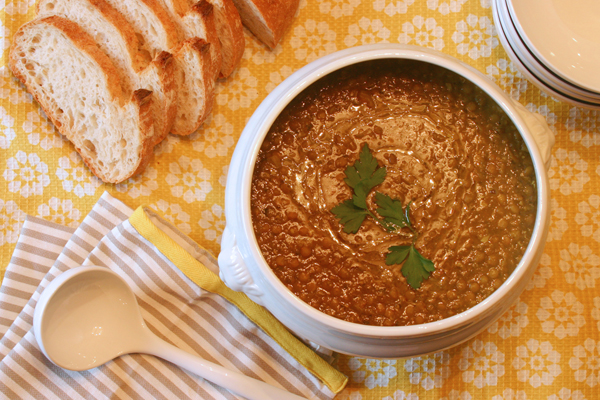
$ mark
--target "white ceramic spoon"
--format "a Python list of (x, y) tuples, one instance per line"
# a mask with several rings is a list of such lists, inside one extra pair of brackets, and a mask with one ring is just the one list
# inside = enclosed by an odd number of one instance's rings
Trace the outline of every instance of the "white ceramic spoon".
[(80, 371), (94, 368), (122, 355), (133, 353), (151, 354), (173, 363), (230, 391), (252, 400), (277, 399), (303, 399), (293, 394), (190, 354), (162, 340), (150, 331), (143, 320), (136, 298), (128, 284), (118, 275), (106, 267), (76, 267), (61, 274), (52, 281), (42, 293), (35, 308), (33, 325), (36, 339), (43, 353), (55, 364), (66, 369)]

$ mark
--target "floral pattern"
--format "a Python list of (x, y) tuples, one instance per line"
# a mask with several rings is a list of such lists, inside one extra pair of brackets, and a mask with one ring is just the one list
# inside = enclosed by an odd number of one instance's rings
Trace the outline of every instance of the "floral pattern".
[(405, 44), (409, 44), (418, 45), (424, 47), (428, 47), (440, 51), (444, 48), (445, 44), (443, 38), (444, 34), (444, 30), (442, 26), (439, 26), (434, 18), (425, 18), (419, 15), (418, 15), (413, 18), (412, 22), (406, 22), (402, 24), (402, 32), (398, 38), (398, 42)]
[(182, 232), (186, 234), (190, 234), (192, 230), (190, 224), (190, 215), (184, 211), (180, 204), (174, 203), (170, 203), (160, 198), (156, 203), (150, 205), (149, 207), (159, 212), (161, 216), (172, 224)]
[(325, 14), (329, 14), (336, 19), (345, 16), (349, 16), (353, 15), (355, 8), (360, 5), (361, 1), (359, 0), (328, 0), (324, 1), (320, 1), (319, 8), (320, 12)]
[(224, 211), (220, 205), (214, 204), (210, 210), (206, 210), (202, 211), (201, 215), (201, 219), (199, 220), (198, 224), (204, 233), (205, 240), (213, 241), (220, 243), (223, 230), (225, 226)]
[(47, 203), (41, 204), (38, 208), (38, 212), (37, 216), (62, 225), (77, 228), (82, 217), (81, 211), (74, 207), (72, 200), (68, 199), (63, 200), (53, 197)]
[(318, 22), (312, 19), (308, 19), (303, 25), (299, 25), (294, 28), (294, 34), (291, 40), (291, 45), (294, 50), (295, 57), (299, 60), (307, 62), (311, 62), (325, 55), (335, 52), (338, 49), (335, 42), (337, 35), (335, 31), (331, 29), (328, 23), (324, 21)]
[[(565, 209), (559, 205), (556, 199), (552, 198), (550, 201), (551, 213), (551, 224), (548, 235), (547, 241), (549, 242), (554, 240), (558, 240), (562, 239), (563, 234), (568, 230), (567, 213)], [(581, 220), (586, 217), (583, 216), (578, 219)]]
[(397, 14), (406, 14), (409, 8), (416, 0), (398, 0), (394, 1), (386, 0), (375, 0), (373, 3), (374, 10), (378, 11), (382, 11), (389, 16), (393, 16)]
[(428, 357), (415, 357), (410, 359), (405, 362), (404, 367), (405, 371), (409, 373), (409, 381), (414, 385), (419, 385), (426, 390), (442, 387), (444, 382), (450, 375), (451, 371), (449, 365), (450, 357), (449, 353), (441, 352)]
[(600, 115), (597, 111), (585, 110), (578, 108), (571, 108), (569, 111), (569, 117), (566, 122), (565, 126), (569, 133), (569, 136), (572, 142), (579, 143), (585, 147), (600, 145)]
[(582, 159), (579, 153), (575, 151), (568, 151), (565, 149), (560, 148), (555, 151), (551, 164), (551, 167), (549, 172), (550, 184), (551, 189), (560, 191), (561, 194), (567, 196), (572, 193), (579, 193), (583, 190), (583, 186), (591, 180), (587, 173), (588, 163)]
[(479, 17), (475, 15), (469, 15), (465, 20), (459, 21), (456, 25), (456, 29), (452, 36), (452, 40), (457, 44), (457, 52), (462, 55), (468, 55), (471, 59), (476, 60), (482, 57), (490, 57), (493, 49), (498, 46), (499, 42), (496, 36), (495, 28), (491, 21), (488, 17)]
[(217, 85), (218, 91), (216, 98), (216, 104), (227, 107), (232, 111), (236, 111), (242, 108), (249, 108), (252, 106), (253, 102), (258, 96), (257, 86), (258, 82), (257, 78), (253, 76), (248, 68), (240, 68), (233, 72), (233, 76), (229, 77), (228, 85)]
[(63, 190), (80, 198), (87, 196), (92, 196), (96, 194), (97, 188), (101, 186), (102, 182), (89, 171), (85, 166), (82, 160), (77, 153), (73, 151), (68, 156), (60, 157), (58, 160), (58, 167), (56, 171), (56, 175), (59, 179), (61, 181)]
[(585, 237), (592, 237), (595, 241), (600, 242), (600, 196), (593, 194), (591, 194), (587, 201), (580, 202), (578, 205), (578, 212), (575, 216), (575, 222), (581, 226), (581, 235)]
[(157, 183), (158, 171), (153, 167), (148, 167), (144, 172), (144, 173), (132, 178), (130, 178), (125, 182), (115, 185), (117, 191), (127, 193), (130, 198), (137, 198), (141, 196), (150, 196), (152, 192), (158, 189), (158, 181)]
[(16, 134), (13, 128), (14, 122), (14, 118), (3, 108), (5, 107), (0, 107), (0, 148), (5, 149), (9, 148), (12, 141), (16, 138)]
[(556, 377), (562, 373), (562, 369), (560, 365), (561, 355), (553, 347), (551, 343), (547, 341), (541, 342), (535, 339), (529, 339), (525, 345), (518, 346), (516, 350), (516, 356), (513, 360), (512, 365), (517, 371), (517, 377), (519, 381), (527, 383), (536, 389), (542, 385), (551, 385)]
[(377, 19), (373, 20), (363, 17), (355, 24), (350, 25), (348, 29), (348, 34), (343, 42), (349, 47), (352, 47), (358, 45), (364, 45), (382, 42), (387, 42), (391, 31), (384, 26), (381, 20)]
[(462, 371), (463, 382), (471, 383), (478, 388), (486, 386), (496, 386), (498, 382), (498, 378), (505, 374), (505, 365), (504, 367), (505, 356), (497, 347), (494, 343), (490, 342), (485, 343), (480, 340), (476, 340), (469, 346), (462, 349), (462, 357), (458, 364), (458, 368)]
[(386, 387), (389, 385), (390, 379), (396, 377), (397, 373), (396, 366), (397, 360), (383, 360), (367, 359), (351, 358), (348, 364), (349, 368), (353, 371), (352, 376), (354, 381), (359, 382), (364, 382), (365, 386), (372, 390), (375, 387)]
[(7, 67), (8, 45), (18, 27), (35, 13), (35, 0), (6, 0), (1, 7), (0, 43), (4, 54), (0, 69), (0, 253), (5, 266), (11, 256), (26, 214), (76, 227), (105, 190), (134, 208), (146, 204), (216, 256), (225, 224), (224, 194), (231, 155), (250, 117), (263, 99), (296, 70), (321, 57), (352, 46), (387, 42), (426, 47), (455, 57), (486, 75), (513, 99), (544, 118), (556, 137), (548, 173), (551, 198), (549, 228), (545, 248), (524, 292), (507, 311), (477, 336), (450, 349), (433, 354), (398, 360), (372, 360), (337, 354), (336, 364), (349, 378), (349, 386), (335, 397), (344, 400), (477, 400), (591, 400), (597, 398), (600, 330), (600, 152), (600, 111), (580, 108), (554, 99), (525, 79), (499, 43), (490, 0), (301, 0), (297, 15), (278, 46), (271, 51), (246, 30), (246, 48), (240, 65), (231, 76), (217, 81), (216, 99), (210, 118), (190, 137), (169, 136), (154, 149), (154, 156), (144, 174), (115, 185), (104, 184), (91, 173), (70, 143), (58, 133), (45, 114)]
[(175, 162), (169, 164), (169, 173), (166, 177), (166, 183), (170, 186), (172, 195), (177, 198), (181, 198), (187, 203), (191, 203), (195, 201), (201, 201), (205, 200), (207, 194), (212, 190), (212, 186), (209, 181), (211, 174), (209, 170), (204, 167), (201, 159), (192, 159), (186, 156), (182, 156)]
[(528, 87), (528, 82), (516, 68), (512, 62), (506, 59), (500, 59), (494, 64), (487, 67), (486, 70), (487, 75), (494, 79), (513, 99), (519, 100), (522, 94), (526, 92)]
[(6, 99), (11, 104), (32, 103), (32, 96), (22, 89), (19, 82), (12, 74), (6, 65), (2, 65), (0, 68), (0, 99)]
[(13, 201), (5, 201), (0, 198), (0, 247), (6, 243), (16, 243), (18, 238), (21, 227), (26, 217), (26, 213), (20, 209), (17, 203)]
[(415, 393), (407, 393), (401, 390), (398, 390), (394, 392), (392, 396), (387, 396), (382, 399), (383, 400), (419, 400), (419, 396)]
[(40, 157), (35, 153), (28, 154), (23, 151), (19, 150), (14, 157), (9, 158), (6, 162), (7, 167), (3, 174), (4, 179), (9, 183), (7, 188), (10, 192), (19, 193), (22, 197), (27, 198), (34, 195), (42, 195), (45, 187), (50, 184), (50, 178), (48, 172), (48, 165), (42, 161)]
[(579, 329), (585, 324), (585, 318), (582, 316), (584, 308), (583, 304), (577, 300), (576, 296), (572, 293), (564, 293), (555, 289), (550, 296), (543, 297), (540, 301), (540, 307), (536, 314), (541, 323), (542, 331), (546, 333), (552, 333), (559, 339), (563, 339), (567, 336), (575, 336), (579, 333)]
[(230, 150), (234, 145), (233, 131), (234, 129), (232, 124), (228, 122), (222, 114), (218, 114), (211, 117), (211, 120), (206, 122), (207, 127), (202, 131), (192, 135), (193, 142), (192, 145), (193, 149), (210, 159), (217, 157), (227, 156)]
[(276, 71), (270, 73), (269, 78), (269, 82), (265, 85), (265, 89), (268, 94), (273, 90), (282, 82), (294, 72), (289, 66), (283, 66), (280, 70)]
[(561, 258), (558, 265), (564, 274), (565, 281), (570, 284), (574, 284), (578, 289), (583, 290), (587, 288), (592, 288), (596, 287), (596, 281), (600, 276), (600, 257), (594, 253), (592, 249), (587, 245), (581, 246), (575, 243), (571, 243), (567, 249), (561, 250), (560, 254)]
[(553, 394), (548, 396), (548, 400), (586, 400), (585, 396), (581, 390), (572, 390), (564, 387), (559, 390), (557, 394)]
[(589, 387), (595, 388), (600, 382), (600, 342), (590, 338), (587, 338), (582, 345), (576, 346), (573, 350), (573, 355), (569, 361), (569, 365), (574, 373), (574, 377), (576, 381), (585, 383)]
[(28, 112), (26, 121), (23, 124), (22, 128), (25, 133), (28, 133), (27, 140), (33, 145), (39, 145), (42, 149), (47, 150), (53, 148), (60, 148), (66, 143), (66, 139), (59, 135), (52, 124), (43, 113), (43, 116), (38, 112)]
[(517, 301), (517, 303), (506, 312), (498, 321), (494, 323), (488, 328), (488, 332), (498, 334), (501, 338), (506, 339), (512, 336), (519, 337), (524, 328), (529, 324), (529, 319), (527, 315), (529, 306), (521, 301)]
[(450, 13), (458, 13), (462, 10), (462, 5), (468, 0), (452, 0), (448, 1), (432, 0), (427, 0), (427, 6), (429, 9), (438, 11), (441, 15), (446, 15)]
[(594, 297), (593, 302), (593, 306), (591, 312), (591, 316), (595, 321), (599, 321), (597, 323), (597, 328), (600, 332), (600, 297)]
[(530, 290), (537, 288), (541, 288), (545, 287), (548, 280), (552, 278), (554, 274), (553, 270), (550, 266), (552, 265), (552, 261), (551, 257), (547, 254), (542, 254), (539, 265), (534, 274), (534, 275), (525, 289)]

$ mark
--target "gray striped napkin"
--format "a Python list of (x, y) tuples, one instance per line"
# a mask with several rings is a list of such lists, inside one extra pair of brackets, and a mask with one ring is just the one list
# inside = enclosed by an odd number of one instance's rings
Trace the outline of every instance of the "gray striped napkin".
[(105, 192), (77, 230), (29, 216), (24, 223), (20, 237), (0, 288), (0, 397), (7, 398), (87, 399), (92, 398), (237, 399), (235, 395), (158, 358), (141, 354), (126, 355), (97, 368), (82, 372), (68, 371), (54, 365), (39, 350), (32, 328), (34, 307), (43, 288), (62, 271), (81, 265), (97, 265), (109, 267), (123, 277), (134, 290), (148, 326), (160, 337), (189, 352), (197, 354), (211, 361), (308, 398), (330, 399), (345, 386), (347, 379), (278, 324), (270, 314), (241, 295), (226, 288), (216, 276), (218, 269), (215, 258), (149, 209), (133, 210)]

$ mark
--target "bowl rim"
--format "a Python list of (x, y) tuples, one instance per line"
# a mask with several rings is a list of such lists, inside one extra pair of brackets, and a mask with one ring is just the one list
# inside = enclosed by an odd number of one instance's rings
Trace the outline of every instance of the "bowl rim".
[[(483, 318), (494, 310), (493, 306), (511, 296), (514, 290), (522, 290), (517, 283), (531, 276), (532, 271), (527, 267), (536, 261), (536, 250), (543, 247), (547, 234), (549, 207), (549, 183), (543, 159), (532, 134), (528, 132), (527, 124), (517, 110), (512, 99), (480, 71), (453, 57), (435, 50), (417, 46), (396, 44), (374, 44), (354, 47), (332, 53), (308, 64), (292, 74), (275, 88), (262, 102), (249, 120), (241, 136), (249, 142), (250, 148), (244, 148), (245, 157), (240, 166), (236, 192), (241, 194), (241, 207), (237, 213), (241, 219), (239, 228), (248, 242), (238, 241), (243, 248), (242, 253), (253, 258), (261, 272), (260, 281), (266, 281), (294, 310), (323, 325), (346, 334), (367, 337), (386, 338), (415, 337), (434, 334), (455, 329), (472, 321)], [(259, 248), (252, 225), (250, 191), (253, 172), (259, 150), (268, 131), (279, 114), (303, 90), (322, 77), (342, 68), (365, 61), (391, 58), (416, 60), (440, 66), (458, 74), (475, 84), (491, 97), (511, 119), (523, 138), (533, 162), (537, 186), (537, 208), (534, 228), (524, 255), (514, 270), (500, 287), (481, 302), (463, 312), (441, 320), (422, 324), (405, 326), (377, 326), (354, 323), (335, 318), (312, 307), (293, 294), (277, 277), (266, 262)]]

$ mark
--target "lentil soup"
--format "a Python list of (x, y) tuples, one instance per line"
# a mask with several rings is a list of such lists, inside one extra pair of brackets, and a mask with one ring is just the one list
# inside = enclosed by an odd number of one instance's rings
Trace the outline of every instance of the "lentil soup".
[[(322, 78), (297, 96), (277, 118), (261, 146), (253, 175), (251, 194), (252, 218), (257, 242), (266, 261), (279, 279), (298, 297), (313, 307), (334, 317), (355, 323), (386, 326), (414, 325), (439, 320), (464, 311), (480, 302), (501, 286), (520, 261), (529, 242), (535, 221), (537, 194), (534, 168), (525, 144), (512, 122), (486, 94), (466, 79), (441, 67), (411, 60), (378, 60), (347, 67)], [(356, 233), (347, 233), (331, 210), (354, 195), (346, 181), (345, 170), (359, 159), (359, 153), (366, 144), (379, 166), (386, 169), (385, 179), (365, 198), (370, 210), (376, 210), (375, 190), (408, 205), (411, 229), (384, 230), (378, 220), (367, 216)], [(391, 246), (412, 244), (425, 257), (433, 262), (435, 269), (417, 289), (408, 284), (399, 264), (386, 265), (386, 256)]]

